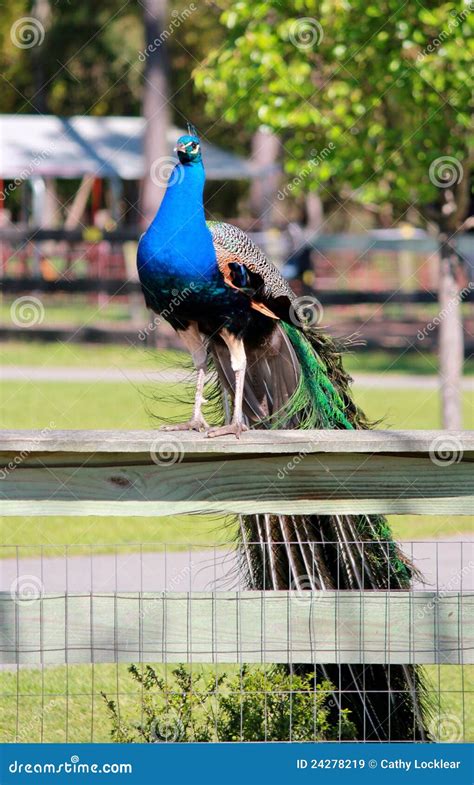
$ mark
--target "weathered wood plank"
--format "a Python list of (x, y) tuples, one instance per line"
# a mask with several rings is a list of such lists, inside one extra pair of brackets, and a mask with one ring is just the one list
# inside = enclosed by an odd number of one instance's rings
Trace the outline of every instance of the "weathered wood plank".
[(151, 461), (148, 465), (110, 466), (90, 466), (87, 460), (83, 466), (38, 465), (20, 464), (0, 481), (1, 510), (3, 515), (49, 514), (76, 515), (168, 515), (174, 513), (232, 512), (340, 513), (345, 512), (472, 514), (474, 509), (474, 470), (469, 462), (440, 465), (425, 457), (325, 453), (289, 456), (217, 458), (207, 457), (202, 460), (157, 465)]
[(70, 663), (128, 662), (277, 663), (422, 663), (465, 664), (474, 662), (474, 594), (422, 592), (245, 592), (75, 595), (51, 594), (35, 601), (15, 600), (7, 593), (0, 594), (0, 662), (4, 664), (44, 665)]
[(161, 515), (214, 512), (269, 513), (349, 513), (472, 514), (474, 510), (474, 432), (404, 431), (400, 432), (376, 431), (251, 431), (240, 438), (208, 439), (199, 434), (186, 433), (93, 431), (5, 431), (0, 436), (0, 506), (2, 515)]
[(308, 454), (332, 452), (343, 453), (374, 453), (429, 454), (431, 450), (440, 456), (442, 449), (448, 452), (445, 461), (449, 461), (450, 454), (461, 455), (464, 460), (474, 460), (474, 431), (342, 431), (324, 430), (302, 431), (273, 431), (255, 430), (244, 433), (239, 440), (232, 437), (209, 439), (202, 434), (192, 433), (168, 433), (157, 431), (114, 431), (110, 430), (66, 431), (46, 429), (42, 431), (3, 430), (0, 434), (0, 460), (24, 453), (23, 461), (28, 461), (45, 453), (60, 453), (62, 458), (69, 457), (87, 456), (90, 460), (99, 460), (104, 454), (116, 460), (123, 452), (125, 462), (130, 462), (131, 455), (149, 462), (151, 452), (160, 455), (170, 445), (178, 447), (185, 461), (195, 455), (209, 454), (222, 456), (229, 460), (232, 456), (263, 454)]

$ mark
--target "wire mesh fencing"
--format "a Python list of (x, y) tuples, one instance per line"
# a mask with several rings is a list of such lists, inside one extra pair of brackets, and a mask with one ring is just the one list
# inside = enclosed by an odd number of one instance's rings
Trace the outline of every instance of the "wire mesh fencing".
[[(100, 546), (5, 548), (0, 568), (0, 655), (1, 735), (3, 741), (137, 741), (160, 742), (199, 741), (319, 740), (464, 741), (473, 740), (474, 560), (472, 541), (403, 542), (403, 559), (394, 558), (392, 542), (278, 540), (273, 537), (226, 547), (178, 546), (149, 543), (118, 545), (105, 554)], [(385, 551), (386, 576), (374, 590), (374, 558)]]

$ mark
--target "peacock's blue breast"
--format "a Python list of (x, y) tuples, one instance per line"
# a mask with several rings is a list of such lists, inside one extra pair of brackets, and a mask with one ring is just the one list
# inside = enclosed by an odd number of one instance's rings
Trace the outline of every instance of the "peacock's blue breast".
[(207, 237), (204, 233), (194, 233), (190, 230), (189, 234), (177, 233), (173, 235), (168, 232), (161, 234), (157, 227), (152, 227), (142, 236), (138, 248), (137, 263), (140, 277), (144, 274), (151, 274), (156, 281), (162, 276), (170, 275), (182, 281), (200, 280), (209, 281), (214, 278), (218, 269), (216, 256), (211, 237)]

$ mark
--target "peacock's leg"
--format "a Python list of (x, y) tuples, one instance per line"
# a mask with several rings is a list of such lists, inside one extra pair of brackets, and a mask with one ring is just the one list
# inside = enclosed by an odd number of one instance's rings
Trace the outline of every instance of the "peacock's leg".
[(243, 340), (230, 332), (225, 327), (220, 333), (229, 350), (231, 359), (231, 365), (235, 375), (235, 383), (233, 415), (231, 423), (225, 425), (220, 427), (211, 428), (207, 434), (210, 438), (225, 435), (235, 435), (238, 439), (243, 431), (248, 430), (247, 426), (243, 422), (243, 410), (242, 406), (247, 360)]
[(203, 394), (207, 367), (207, 350), (205, 342), (199, 331), (198, 326), (196, 322), (191, 322), (189, 327), (185, 330), (178, 330), (177, 332), (191, 355), (197, 372), (197, 378), (195, 396), (193, 411), (191, 418), (185, 422), (163, 427), (162, 430), (171, 431), (195, 430), (197, 431), (208, 430), (209, 426), (202, 414), (202, 405), (206, 402)]

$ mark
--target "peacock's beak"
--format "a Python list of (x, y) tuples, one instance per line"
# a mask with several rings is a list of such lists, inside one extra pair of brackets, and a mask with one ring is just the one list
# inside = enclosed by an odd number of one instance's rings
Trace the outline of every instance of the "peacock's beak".
[(186, 145), (183, 143), (179, 144), (174, 148), (175, 153), (176, 152), (182, 152), (186, 153), (187, 152)]

